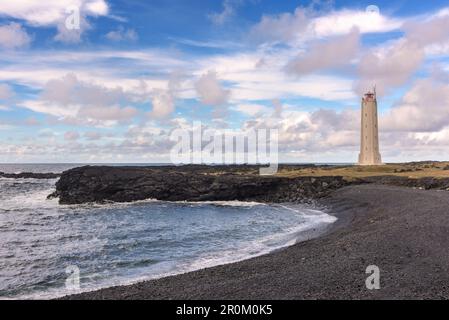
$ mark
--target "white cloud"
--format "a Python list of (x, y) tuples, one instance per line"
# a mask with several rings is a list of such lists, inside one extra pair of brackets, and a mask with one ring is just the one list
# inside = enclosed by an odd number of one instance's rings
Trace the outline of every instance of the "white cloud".
[(28, 119), (27, 117), (23, 123), (27, 126), (37, 126), (41, 125), (40, 121), (38, 120), (34, 117), (28, 117)]
[(386, 16), (380, 13), (363, 11), (347, 10), (340, 10), (342, 11), (337, 11), (330, 14), (318, 17), (311, 22), (310, 28), (317, 37), (324, 37), (349, 33), (353, 28), (357, 28), (362, 33), (382, 33), (401, 29), (404, 22), (403, 20)]
[(53, 39), (60, 42), (71, 44), (75, 44), (81, 42), (83, 34), (91, 28), (90, 24), (88, 23), (87, 19), (82, 16), (80, 18), (80, 24), (79, 28), (71, 29), (67, 28), (65, 21), (61, 21), (57, 26), (57, 33)]
[(407, 34), (407, 39), (412, 42), (420, 46), (426, 46), (432, 44), (444, 43), (449, 40), (449, 16), (439, 16), (437, 15), (423, 21), (411, 21), (405, 24), (404, 28)]
[(59, 118), (75, 118), (81, 106), (73, 106), (75, 105), (67, 106), (63, 105), (54, 103), (50, 103), (45, 101), (39, 100), (25, 100), (19, 104), (19, 106), (30, 110), (37, 113), (41, 113), (53, 116)]
[[(345, 100), (355, 98), (352, 87), (352, 79), (328, 75), (307, 75), (298, 79), (288, 76), (284, 71), (286, 61), (292, 60), (295, 56), (291, 50), (281, 50), (267, 53), (262, 52), (248, 53), (240, 53), (236, 54), (215, 56), (202, 60), (199, 69), (198, 75), (206, 73), (210, 70), (214, 70), (220, 75), (220, 79), (229, 83), (232, 91), (230, 98), (231, 102), (237, 104), (245, 103), (256, 100), (267, 100), (303, 97), (309, 97), (327, 100)], [(261, 59), (265, 59), (263, 65), (259, 63)]]
[[(242, 125), (242, 130), (265, 128), (277, 128), (279, 133), (279, 148), (282, 159), (293, 161), (299, 160), (316, 162), (331, 161), (356, 162), (359, 150), (360, 132), (360, 111), (356, 109), (345, 109), (341, 111), (337, 111), (330, 109), (322, 109), (310, 112), (292, 111), (292, 107), (286, 109), (279, 118), (275, 119), (268, 114), (260, 114), (253, 119), (247, 121)], [(447, 85), (430, 83), (420, 83), (404, 98), (403, 102), (409, 105), (398, 105), (397, 110), (380, 117), (380, 128), (381, 152), (388, 161), (409, 161), (432, 158), (442, 160), (447, 158), (447, 149), (449, 145), (449, 116), (447, 107), (449, 98)], [(433, 102), (432, 98), (436, 94), (442, 94), (444, 98), (431, 109), (424, 107), (429, 103)], [(431, 88), (426, 98), (422, 99), (417, 96)], [(430, 113), (430, 117), (425, 116)]]
[(121, 88), (110, 89), (99, 85), (79, 80), (75, 74), (68, 74), (61, 78), (48, 81), (41, 93), (38, 100), (24, 101), (21, 106), (37, 112), (47, 114), (55, 117), (61, 121), (75, 125), (87, 124), (96, 125), (112, 125), (119, 122), (127, 122), (137, 115), (137, 109), (127, 105), (133, 99), (129, 95), (125, 94)]
[(429, 45), (425, 47), (425, 53), (427, 57), (432, 56), (439, 57), (443, 58), (449, 55), (449, 41), (446, 41), (448, 42)]
[(307, 15), (307, 11), (303, 8), (299, 7), (292, 13), (285, 13), (275, 16), (264, 15), (259, 23), (253, 27), (250, 33), (250, 37), (258, 41), (292, 41), (306, 31), (310, 21)]
[(240, 104), (233, 107), (231, 108), (234, 110), (249, 116), (254, 117), (259, 116), (262, 114), (267, 114), (270, 112), (270, 108), (260, 104)]
[[(232, 91), (232, 100), (238, 101), (253, 100), (266, 100), (281, 99), (299, 97), (310, 97), (320, 99), (327, 101), (344, 100), (353, 99), (355, 96), (352, 90), (352, 80), (329, 76), (318, 76), (312, 75), (304, 77), (298, 80), (286, 80), (280, 73), (279, 77), (275, 77), (270, 81), (263, 81), (249, 82), (241, 81), (233, 86)], [(283, 80), (277, 81), (278, 78)]]
[(14, 97), (14, 92), (12, 88), (7, 84), (1, 84), (0, 82), (0, 111), (8, 111), (12, 110), (8, 106), (1, 104), (8, 101), (12, 98)]
[(172, 94), (167, 90), (156, 90), (152, 99), (152, 110), (150, 116), (157, 119), (161, 119), (166, 118), (173, 113), (175, 109), (174, 98)]
[[(90, 28), (87, 18), (90, 17), (105, 16), (109, 13), (109, 8), (105, 0), (49, 0), (45, 1), (25, 0), (16, 0), (12, 1), (0, 1), (0, 16), (9, 17), (23, 21), (30, 25), (39, 27), (44, 26), (52, 26), (57, 28), (57, 33), (54, 40), (69, 43), (77, 43), (81, 41), (82, 34)], [(65, 22), (74, 14), (80, 14), (80, 28), (68, 29)], [(77, 8), (76, 13), (71, 9)], [(26, 40), (25, 37), (22, 41)]]
[(43, 129), (42, 129), (37, 132), (37, 136), (39, 137), (46, 138), (53, 138), (57, 136), (58, 134), (56, 132), (49, 128), (45, 128)]
[(44, 1), (28, 0), (16, 0), (12, 1), (0, 1), (0, 16), (12, 17), (13, 18), (23, 20), (32, 25), (39, 26), (43, 26), (56, 25), (65, 19), (69, 14), (65, 11), (71, 7), (79, 7), (81, 15), (90, 16), (103, 16), (108, 14), (109, 9), (105, 0), (48, 0)]
[(272, 103), (274, 107), (273, 117), (277, 117), (278, 118), (282, 116), (282, 113), (284, 109), (284, 107), (283, 105), (279, 99), (273, 99)]
[(117, 30), (111, 31), (110, 32), (106, 34), (106, 38), (112, 41), (118, 41), (116, 42), (123, 41), (136, 41), (138, 38), (138, 36), (134, 29), (126, 29), (122, 26), (119, 26)]
[(86, 10), (91, 14), (95, 16), (103, 16), (108, 14), (109, 10), (109, 8), (105, 0), (93, 0), (85, 2), (85, 6)]
[(14, 94), (13, 90), (12, 89), (9, 85), (0, 83), (0, 100), (8, 100), (12, 98)]
[(400, 29), (404, 22), (403, 20), (389, 17), (378, 13), (372, 13), (364, 11), (350, 10), (343, 10), (327, 12), (323, 13), (310, 7), (297, 7), (293, 13), (284, 13), (274, 16), (263, 16), (260, 22), (253, 27), (250, 34), (252, 38), (261, 41), (275, 42), (279, 41), (291, 43), (300, 42), (313, 39), (346, 34), (357, 28), (362, 33), (380, 33), (392, 31)]
[(26, 31), (20, 24), (16, 23), (12, 23), (0, 26), (0, 48), (7, 49), (14, 49), (24, 47), (28, 45), (31, 41), (31, 38)]
[[(112, 50), (101, 51), (40, 51), (12, 54), (3, 53), (2, 59), (8, 62), (0, 74), (0, 80), (27, 86), (34, 90), (41, 90), (50, 81), (63, 78), (70, 72), (76, 73), (76, 77), (81, 83), (102, 84), (100, 86), (115, 92), (118, 87), (127, 95), (140, 102), (148, 101), (156, 90), (167, 90), (167, 79), (173, 70), (183, 70), (199, 78), (210, 70), (216, 70), (222, 80), (227, 82), (232, 89), (230, 100), (234, 103), (248, 103), (244, 100), (282, 99), (303, 96), (317, 98), (344, 100), (353, 98), (352, 84), (349, 79), (333, 76), (305, 76), (298, 81), (286, 76), (282, 70), (286, 61), (294, 58), (293, 52), (286, 50), (265, 53), (265, 52), (240, 53), (225, 55), (215, 55), (201, 58), (189, 57), (184, 58), (178, 55), (151, 50), (127, 51)], [(177, 94), (180, 99), (197, 99), (198, 95), (195, 86), (196, 81), (194, 77), (187, 77), (185, 83)], [(135, 73), (141, 73), (142, 68), (158, 76), (149, 78), (143, 77), (136, 78)], [(126, 66), (112, 64), (110, 59), (126, 59)], [(265, 62), (263, 66), (257, 64), (263, 58)], [(52, 62), (51, 66), (48, 65), (48, 60)]]
[(130, 120), (138, 114), (138, 112), (136, 108), (128, 106), (122, 108), (116, 105), (114, 106), (101, 106), (81, 107), (77, 115), (77, 118), (92, 120), (97, 121), (109, 121), (126, 122)]
[(319, 110), (312, 112), (310, 117), (312, 122), (317, 125), (322, 129), (319, 131), (358, 131), (360, 124), (360, 113), (358, 110), (348, 109), (338, 112), (334, 110), (330, 109), (319, 109)]
[(223, 88), (223, 87), (217, 77), (217, 73), (214, 71), (208, 71), (207, 73), (202, 75), (195, 84), (195, 88), (201, 102), (206, 105), (215, 106), (223, 105), (227, 103), (230, 97), (230, 91)]
[(449, 125), (449, 84), (440, 83), (432, 79), (422, 79), (417, 81), (414, 85), (404, 96), (398, 104), (388, 111), (381, 121), (382, 126), (385, 130), (392, 131), (427, 132), (437, 132)]
[(112, 89), (100, 85), (79, 80), (75, 74), (70, 73), (59, 79), (53, 79), (47, 82), (43, 89), (41, 96), (42, 100), (52, 103), (56, 103), (64, 105), (109, 106), (110, 105), (119, 104), (128, 98), (121, 88), (119, 87)]
[[(153, 89), (162, 89), (166, 87), (167, 78), (173, 70), (194, 68), (196, 61), (188, 61), (177, 53), (153, 49), (151, 50), (94, 50), (90, 51), (44, 50), (39, 50), (11, 52), (5, 51), (1, 53), (1, 60), (5, 62), (0, 73), (0, 80), (27, 86), (35, 90), (40, 89), (49, 81), (57, 78), (61, 78), (71, 72), (76, 73), (78, 79), (85, 82), (98, 83), (107, 88), (113, 89), (119, 87), (126, 91), (137, 95), (142, 93), (141, 83), (144, 82), (149, 91)], [(144, 77), (140, 76), (136, 77), (136, 73), (141, 73), (143, 68), (155, 76)], [(113, 59), (121, 59), (126, 61), (126, 66), (112, 63)]]
[(447, 31), (449, 27), (449, 16), (441, 16), (436, 15), (424, 20), (417, 20), (409, 21), (403, 26), (406, 32), (405, 36), (388, 47), (382, 47), (376, 50), (368, 50), (362, 57), (359, 63), (358, 70), (360, 78), (355, 84), (355, 90), (360, 94), (364, 92), (374, 84), (377, 84), (380, 95), (387, 93), (399, 86), (405, 84), (419, 68), (425, 59), (426, 47), (437, 46), (444, 45), (449, 39), (449, 34)]
[(358, 66), (358, 71), (360, 78), (355, 82), (354, 87), (355, 91), (360, 95), (364, 93), (375, 85), (377, 86), (379, 96), (390, 92), (397, 87), (406, 83), (423, 62), (424, 54), (422, 48), (415, 44), (405, 40), (401, 39), (390, 47), (383, 50), (376, 51), (370, 50), (361, 57)]
[(325, 41), (313, 44), (305, 53), (300, 55), (288, 63), (286, 67), (287, 72), (298, 75), (302, 75), (339, 66), (348, 65), (357, 54), (359, 49), (359, 32), (357, 29), (353, 29), (349, 34), (332, 38)]
[(89, 131), (84, 133), (84, 137), (88, 140), (93, 141), (100, 140), (103, 136), (102, 134), (96, 131)]
[[(279, 130), (279, 146), (282, 160), (295, 161), (320, 162), (326, 161), (335, 162), (345, 162), (356, 161), (359, 147), (359, 120), (360, 114), (358, 109), (346, 109), (339, 111), (324, 109), (309, 112), (299, 111), (297, 106), (286, 106), (283, 111), (278, 117), (274, 118), (269, 111), (260, 113), (256, 112), (253, 119), (246, 121), (241, 128), (243, 132), (252, 128), (275, 128)], [(42, 154), (63, 155), (77, 161), (95, 158), (97, 162), (102, 161), (156, 161), (161, 162), (169, 160), (169, 151), (172, 145), (169, 139), (170, 131), (148, 124), (144, 126), (130, 125), (128, 133), (124, 136), (116, 136), (107, 143), (95, 144), (102, 137), (94, 133), (82, 135), (88, 142), (80, 142), (75, 133), (73, 139), (78, 142), (69, 146), (54, 139), (56, 133), (49, 131), (46, 139), (52, 138), (52, 144), (38, 140), (23, 141), (19, 150), (12, 145), (4, 144), (0, 145), (0, 153), (4, 159), (18, 159), (12, 155), (18, 150), (24, 158), (43, 157)], [(401, 131), (391, 131), (386, 127), (387, 121), (383, 116), (380, 121), (381, 135), (381, 152), (390, 161), (406, 159), (410, 160), (427, 158), (431, 154), (435, 159), (447, 157), (447, 149), (449, 145), (449, 125), (439, 124), (433, 127), (434, 131), (421, 132), (422, 128), (410, 126)], [(166, 123), (170, 123), (171, 129), (179, 127), (190, 129), (192, 124), (184, 118), (175, 118)], [(417, 103), (412, 95), (405, 100), (411, 103)], [(243, 106), (241, 111), (246, 111), (259, 108)], [(438, 91), (429, 92), (429, 97), (442, 92)], [(397, 118), (407, 122), (411, 118)], [(434, 122), (435, 117), (428, 120)], [(438, 111), (433, 109), (428, 112)], [(436, 87), (433, 82), (431, 86)], [(424, 90), (429, 88), (420, 88)]]
[(173, 72), (170, 76), (170, 78), (165, 89), (159, 89), (153, 90), (152, 103), (152, 110), (149, 115), (151, 117), (159, 120), (168, 118), (175, 110), (175, 101), (178, 95), (181, 91), (183, 82), (185, 75), (181, 72)]
[[(355, 151), (358, 141), (358, 131), (354, 126), (355, 112), (352, 110), (345, 110), (341, 112), (336, 112), (333, 110), (321, 110), (314, 112), (307, 112), (286, 110), (276, 119), (270, 116), (262, 116), (258, 118), (246, 121), (243, 126), (243, 130), (253, 129), (268, 128), (277, 129), (279, 134), (279, 149), (282, 155), (294, 154), (301, 157), (308, 156), (312, 154), (321, 153), (321, 158), (327, 152), (336, 152)], [(348, 123), (344, 120), (350, 120)]]
[(79, 133), (74, 131), (67, 131), (64, 135), (64, 139), (68, 141), (75, 141), (79, 139), (80, 137)]
[(224, 0), (223, 4), (223, 8), (222, 12), (209, 14), (208, 17), (214, 24), (218, 25), (222, 25), (230, 19), (235, 13), (235, 7), (240, 4), (240, 0)]
[[(286, 69), (292, 73), (302, 75), (319, 71), (330, 71), (334, 68), (358, 61), (358, 76), (353, 87), (358, 96), (377, 83), (379, 96), (388, 93), (400, 86), (406, 84), (421, 66), (427, 54), (440, 55), (444, 56), (448, 49), (449, 37), (449, 16), (446, 10), (441, 10), (438, 14), (417, 17), (401, 18), (390, 17), (381, 13), (345, 9), (336, 11), (320, 12), (310, 7), (298, 7), (294, 13), (285, 13), (274, 16), (264, 16), (258, 24), (254, 26), (251, 32), (253, 38), (259, 37), (261, 41), (276, 42), (281, 41), (302, 52), (295, 58), (283, 57), (291, 60)], [(405, 31), (405, 36), (398, 40), (376, 47), (365, 50), (359, 59), (358, 37), (350, 31), (356, 28), (361, 33), (384, 33), (394, 31)], [(263, 61), (262, 67), (266, 64), (266, 60), (263, 56), (259, 61)]]
[[(324, 73), (345, 64), (357, 62), (358, 36), (350, 31), (353, 26), (360, 28), (361, 33), (394, 30), (403, 22), (383, 16), (376, 22), (363, 21), (364, 12), (331, 12), (323, 16), (305, 15), (302, 21), (299, 13), (275, 17), (266, 17), (262, 28), (270, 41), (285, 41), (292, 46), (263, 45), (252, 51), (198, 56), (183, 54), (176, 50), (163, 52), (159, 50), (37, 51), (25, 53), (3, 51), (0, 55), (5, 63), (0, 74), (0, 81), (27, 86), (35, 91), (44, 90), (35, 101), (23, 101), (22, 105), (36, 112), (47, 114), (56, 123), (79, 125), (110, 126), (134, 120), (139, 113), (133, 104), (151, 101), (150, 122), (171, 126), (181, 125), (169, 117), (176, 111), (176, 99), (197, 99), (208, 105), (217, 106), (230, 103), (233, 110), (254, 118), (245, 122), (244, 127), (281, 127), (281, 150), (305, 160), (318, 154), (318, 162), (338, 154), (356, 160), (359, 140), (359, 110), (347, 109), (340, 111), (325, 109), (309, 112), (301, 111), (303, 106), (282, 106), (281, 101), (273, 102), (274, 108), (260, 100), (311, 98), (334, 101), (354, 100), (353, 78), (333, 75)], [(449, 144), (447, 85), (435, 80), (415, 83), (411, 90), (388, 112), (381, 117), (382, 147), (386, 154), (392, 155), (398, 147), (411, 153), (434, 148), (448, 148)], [(363, 52), (357, 70), (360, 78), (357, 84), (360, 93), (377, 82), (379, 92), (405, 84), (421, 66), (429, 52), (444, 54), (448, 40), (445, 33), (432, 31), (446, 25), (446, 20), (433, 18), (406, 24), (406, 37)], [(167, 129), (157, 132), (141, 130), (134, 136), (114, 138), (109, 148), (99, 149), (91, 154), (99, 159), (120, 157), (143, 159), (168, 148)], [(54, 145), (55, 150), (65, 151), (77, 158), (76, 152), (87, 158), (94, 148), (76, 144), (72, 149)], [(172, 70), (184, 69), (190, 75), (182, 86), (167, 81)], [(83, 135), (79, 142), (95, 144), (102, 138), (94, 132)], [(298, 80), (284, 74), (284, 67), (287, 61), (292, 61), (290, 67), (303, 76)], [(19, 151), (31, 154), (36, 151), (36, 145), (28, 145)], [(114, 65), (111, 61), (116, 58), (124, 59), (126, 63)], [(136, 74), (142, 74), (142, 70), (154, 76), (136, 78)], [(146, 148), (145, 143), (154, 138), (157, 142)], [(123, 39), (124, 30), (116, 40)], [(303, 39), (301, 43), (295, 43), (298, 37)], [(351, 14), (358, 18), (351, 22)], [(418, 37), (419, 30), (423, 30), (423, 35)]]

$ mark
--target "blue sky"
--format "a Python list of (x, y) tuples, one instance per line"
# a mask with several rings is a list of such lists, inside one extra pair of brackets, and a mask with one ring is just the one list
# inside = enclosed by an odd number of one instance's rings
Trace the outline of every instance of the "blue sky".
[[(358, 154), (360, 97), (376, 83), (379, 95), (381, 150), (385, 161), (448, 160), (449, 140), (449, 8), (446, 1), (297, 1), (253, 0), (126, 0), (68, 0), (52, 1), (18, 0), (12, 1), (0, 0), (0, 162), (167, 162), (173, 143), (169, 138), (173, 129), (191, 127), (194, 121), (201, 121), (205, 127), (245, 131), (254, 128), (274, 128), (279, 130), (281, 162), (355, 162)], [(67, 20), (73, 22), (74, 8), (79, 11), (80, 27), (72, 30), (67, 27)]]

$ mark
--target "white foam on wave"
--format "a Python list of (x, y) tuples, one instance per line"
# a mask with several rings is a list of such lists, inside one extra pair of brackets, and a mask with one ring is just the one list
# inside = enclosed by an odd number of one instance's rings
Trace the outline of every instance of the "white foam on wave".
[(65, 207), (82, 208), (122, 208), (131, 206), (135, 205), (152, 204), (168, 204), (189, 205), (196, 206), (211, 205), (223, 207), (245, 207), (266, 206), (267, 204), (256, 202), (248, 202), (235, 200), (233, 201), (168, 201), (149, 198), (150, 199), (141, 200), (126, 202), (115, 202), (111, 201), (104, 203), (90, 203), (74, 205), (64, 205)]
[(91, 208), (106, 209), (116, 209), (125, 208), (131, 206), (146, 204), (157, 203), (161, 203), (163, 202), (156, 199), (147, 199), (145, 200), (141, 200), (126, 202), (119, 202), (107, 201), (103, 203), (97, 203), (93, 202), (81, 204), (79, 204), (61, 205), (62, 208), (82, 208), (87, 209)]
[(150, 276), (144, 275), (130, 279), (109, 279), (107, 284), (100, 284), (85, 290), (81, 290), (77, 292), (68, 292), (64, 289), (58, 289), (47, 292), (21, 297), (24, 299), (41, 299), (61, 297), (70, 294), (75, 294), (94, 291), (115, 286), (132, 285), (144, 281), (152, 280), (170, 276), (182, 274), (199, 270), (237, 262), (268, 254), (277, 250), (291, 246), (299, 242), (306, 241), (319, 236), (332, 224), (336, 222), (337, 218), (318, 210), (302, 207), (282, 205), (276, 205), (279, 207), (296, 212), (304, 218), (305, 222), (285, 230), (281, 233), (274, 234), (242, 244), (238, 247), (214, 253), (210, 253), (200, 256), (193, 261), (181, 262), (167, 267), (167, 262), (162, 262), (160, 265), (162, 269), (169, 270), (154, 274)]
[(250, 202), (234, 200), (232, 201), (183, 201), (173, 202), (176, 203), (180, 204), (197, 205), (210, 205), (228, 207), (249, 207), (262, 206), (266, 206), (266, 204), (257, 202)]
[(54, 179), (45, 179), (27, 178), (16, 178), (0, 177), (0, 182), (13, 182), (18, 184), (37, 183), (47, 182), (50, 181), (54, 183), (58, 180), (58, 178)]
[[(142, 277), (129, 281), (121, 285), (128, 285), (136, 283), (195, 271), (199, 270), (237, 262), (268, 254), (274, 251), (291, 246), (297, 243), (311, 239), (318, 236), (331, 224), (337, 221), (337, 218), (320, 211), (312, 209), (297, 209), (282, 205), (280, 207), (294, 211), (302, 215), (306, 220), (304, 223), (290, 228), (281, 233), (271, 235), (242, 244), (239, 247), (215, 253), (207, 254), (199, 257), (193, 261), (181, 263), (175, 266), (172, 271), (163, 273), (149, 277)], [(315, 232), (308, 233), (307, 237), (301, 237), (301, 233), (315, 230)]]
[[(19, 193), (9, 197), (5, 197), (2, 201), (2, 205), (1, 209), (13, 211), (13, 210), (36, 209), (36, 208), (43, 209), (53, 209), (58, 207), (58, 203), (57, 199), (53, 199), (47, 200), (47, 196), (55, 191), (55, 184), (58, 179), (46, 180), (45, 184), (42, 180), (41, 180), (35, 179), (13, 179), (13, 183), (16, 184), (43, 183), (43, 187), (36, 190), (25, 190)], [(8, 179), (7, 183), (11, 183), (11, 179)]]
[[(324, 229), (331, 224), (337, 221), (336, 217), (327, 214), (318, 210), (304, 209), (314, 213), (313, 215), (302, 213), (302, 210), (293, 209), (285, 206), (280, 206), (292, 210), (302, 214), (306, 221), (303, 223), (285, 230), (281, 233), (275, 234), (243, 244), (240, 247), (214, 254), (210, 254), (200, 257), (195, 261), (183, 267), (183, 272), (188, 272), (196, 270), (240, 261), (267, 254), (276, 250), (294, 245), (295, 244), (319, 236)], [(308, 231), (313, 231), (308, 233), (305, 238), (300, 235)]]
[[(251, 201), (240, 201), (236, 200), (226, 201), (167, 201), (150, 198), (149, 199), (125, 202), (117, 202), (111, 201), (104, 203), (89, 203), (73, 205), (62, 205), (59, 207), (66, 208), (117, 208), (126, 207), (132, 205), (137, 205), (153, 203), (169, 203), (191, 205), (210, 205), (226, 207), (245, 207), (266, 206), (267, 204)], [(49, 184), (48, 188), (29, 193), (25, 193), (12, 197), (8, 203), (12, 206), (6, 208), (13, 210), (23, 208), (22, 203), (26, 208), (35, 207), (51, 207), (53, 208), (58, 206), (58, 199), (53, 199), (47, 200), (47, 196), (55, 191), (55, 184), (59, 179), (52, 179), (50, 180), (44, 180)], [(0, 178), (0, 182), (3, 180), (16, 183), (24, 184), (37, 182), (42, 183), (43, 180), (29, 178), (25, 179), (5, 178)]]
[[(152, 274), (151, 276), (145, 275), (128, 279), (108, 279), (107, 283), (103, 283), (82, 292), (97, 290), (113, 286), (133, 284), (142, 281), (160, 278), (172, 275), (180, 274), (197, 270), (236, 262), (267, 254), (273, 251), (293, 245), (299, 240), (303, 241), (317, 236), (330, 224), (336, 222), (336, 218), (318, 210), (304, 207), (285, 205), (269, 205), (294, 212), (302, 217), (305, 221), (298, 225), (287, 229), (282, 232), (244, 243), (239, 244), (236, 248), (223, 251), (207, 253), (198, 257), (193, 261), (179, 262), (171, 266), (161, 265), (161, 272)], [(48, 210), (49, 213), (62, 214), (69, 212), (74, 208), (116, 208), (153, 203), (165, 203), (195, 205), (212, 205), (228, 207), (244, 207), (267, 206), (267, 204), (255, 202), (233, 201), (177, 202), (168, 202), (150, 199), (125, 203), (93, 204), (62, 206), (58, 205), (58, 199), (47, 200), (47, 196), (55, 191), (55, 183), (57, 179), (44, 181), (33, 179), (20, 179), (20, 181), (14, 180), (14, 183), (43, 183), (41, 188), (24, 192), (2, 200), (2, 209), (14, 210), (39, 208), (43, 209), (66, 208), (70, 210)], [(64, 288), (62, 288), (20, 297), (24, 299), (42, 299), (59, 297), (69, 294)], [(7, 184), (12, 181), (8, 178)]]

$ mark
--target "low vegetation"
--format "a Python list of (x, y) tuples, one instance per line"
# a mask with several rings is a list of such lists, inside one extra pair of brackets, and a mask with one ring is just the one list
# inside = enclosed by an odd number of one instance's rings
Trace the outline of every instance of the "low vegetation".
[(417, 162), (397, 164), (387, 164), (379, 166), (358, 166), (354, 165), (334, 166), (308, 166), (304, 167), (294, 166), (280, 166), (278, 176), (287, 177), (314, 176), (343, 176), (345, 179), (350, 180), (356, 178), (360, 178), (376, 176), (399, 176), (416, 179), (425, 177), (442, 178), (449, 178), (449, 162), (432, 162)]

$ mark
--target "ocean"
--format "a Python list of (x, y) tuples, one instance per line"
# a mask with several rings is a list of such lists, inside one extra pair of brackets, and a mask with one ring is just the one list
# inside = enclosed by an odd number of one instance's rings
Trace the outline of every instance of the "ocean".
[[(96, 204), (76, 205), (59, 205), (57, 199), (47, 200), (46, 196), (54, 191), (56, 180), (16, 179), (0, 178), (0, 299), (46, 299), (118, 285), (123, 285), (242, 260), (265, 254), (308, 238), (323, 230), (337, 219), (316, 209), (300, 205), (272, 205), (234, 201), (197, 203), (181, 202), (165, 202), (150, 199), (132, 203), (100, 205)], [(80, 165), (74, 164), (0, 164), (0, 171), (9, 173), (30, 172), (60, 172)], [(79, 286), (68, 286), (67, 282), (74, 274), (79, 275)]]

